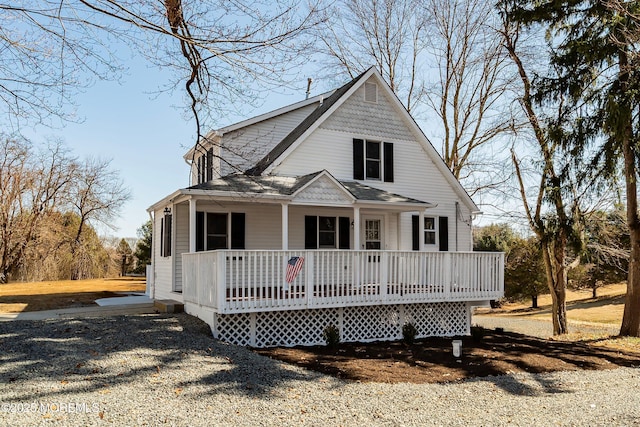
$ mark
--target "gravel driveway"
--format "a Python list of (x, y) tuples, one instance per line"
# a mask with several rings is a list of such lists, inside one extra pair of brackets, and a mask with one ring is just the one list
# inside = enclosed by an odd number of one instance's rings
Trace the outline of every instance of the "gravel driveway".
[(187, 315), (146, 315), (40, 321), (0, 322), (0, 425), (13, 426), (53, 425), (78, 426), (92, 425), (127, 426), (159, 425), (196, 426), (275, 426), (298, 425), (331, 426), (407, 426), (456, 425), (492, 426), (499, 425), (541, 426), (558, 425), (603, 426), (640, 424), (640, 369), (624, 368), (607, 371), (565, 372), (545, 375), (521, 374), (485, 378), (443, 385), (385, 384), (347, 382), (291, 366), (256, 355), (246, 349), (214, 341), (203, 323)]

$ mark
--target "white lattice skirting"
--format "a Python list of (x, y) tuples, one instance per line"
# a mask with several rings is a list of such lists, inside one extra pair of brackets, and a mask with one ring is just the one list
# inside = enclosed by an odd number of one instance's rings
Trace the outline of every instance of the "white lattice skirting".
[(188, 305), (184, 308), (192, 314), (205, 320), (212, 328), (214, 337), (237, 345), (259, 347), (307, 345), (325, 345), (322, 335), (325, 328), (330, 325), (339, 326), (341, 342), (362, 342), (384, 340), (396, 340), (402, 338), (402, 326), (407, 323), (412, 323), (418, 332), (416, 337), (468, 335), (470, 330), (470, 310), (465, 302), (443, 302), (414, 304), (370, 306), (248, 313), (230, 314), (207, 313), (199, 312), (195, 306)]

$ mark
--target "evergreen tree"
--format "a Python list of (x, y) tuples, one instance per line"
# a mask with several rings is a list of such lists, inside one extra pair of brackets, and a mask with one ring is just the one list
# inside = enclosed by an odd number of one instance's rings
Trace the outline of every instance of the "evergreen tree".
[(152, 232), (152, 222), (149, 220), (137, 230), (138, 237), (139, 239), (137, 243), (133, 254), (136, 260), (136, 266), (134, 270), (135, 273), (145, 273), (146, 269), (146, 265), (151, 263)]
[(511, 19), (527, 25), (542, 25), (547, 27), (549, 44), (552, 51), (551, 65), (559, 71), (556, 78), (538, 79), (536, 100), (542, 104), (547, 101), (565, 97), (567, 111), (579, 110), (581, 114), (574, 122), (570, 133), (561, 132), (558, 142), (567, 145), (576, 161), (589, 157), (592, 166), (584, 171), (583, 179), (590, 179), (589, 174), (614, 177), (621, 158), (626, 184), (626, 217), (631, 249), (625, 306), (620, 335), (640, 336), (640, 218), (638, 214), (637, 185), (638, 136), (640, 132), (640, 122), (637, 116), (640, 109), (640, 100), (638, 68), (638, 42), (640, 38), (640, 2), (614, 0), (605, 2), (597, 1), (562, 0), (551, 2), (505, 0)]
[(120, 263), (120, 272), (121, 276), (125, 276), (129, 272), (132, 261), (132, 257), (133, 253), (130, 246), (124, 238), (122, 238), (119, 243), (117, 248), (117, 252)]

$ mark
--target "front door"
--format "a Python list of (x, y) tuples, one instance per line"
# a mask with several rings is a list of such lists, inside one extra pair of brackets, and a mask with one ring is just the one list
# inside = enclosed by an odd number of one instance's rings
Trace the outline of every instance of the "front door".
[(363, 220), (364, 234), (363, 232), (364, 240), (363, 248), (367, 250), (378, 250), (382, 249), (383, 245), (383, 233), (382, 226), (383, 222), (381, 217), (364, 217)]

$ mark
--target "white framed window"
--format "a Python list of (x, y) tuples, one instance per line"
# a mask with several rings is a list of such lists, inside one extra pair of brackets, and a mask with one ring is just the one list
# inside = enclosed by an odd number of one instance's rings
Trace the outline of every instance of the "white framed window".
[(436, 217), (424, 217), (424, 243), (428, 245), (436, 245)]
[(325, 248), (336, 248), (337, 239), (336, 238), (337, 232), (336, 221), (336, 217), (324, 217), (320, 216), (318, 219), (318, 247), (322, 249)]
[(388, 182), (394, 182), (394, 144), (389, 142), (382, 142), (378, 140), (372, 140), (353, 138), (353, 177), (357, 180), (374, 180)]
[(245, 213), (228, 212), (227, 213), (196, 211), (196, 251), (214, 250), (221, 249), (245, 249)]
[(351, 221), (349, 217), (305, 215), (305, 249), (350, 249)]
[(381, 142), (377, 141), (371, 141), (367, 140), (366, 142), (365, 157), (365, 179), (376, 180), (381, 180)]

